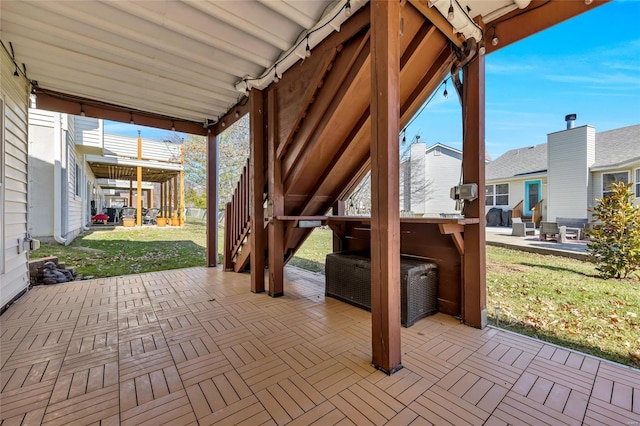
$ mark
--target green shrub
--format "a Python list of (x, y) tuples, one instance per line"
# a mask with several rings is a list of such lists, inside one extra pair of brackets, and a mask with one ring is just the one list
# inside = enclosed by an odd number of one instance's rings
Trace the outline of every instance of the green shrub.
[(597, 205), (591, 210), (596, 223), (588, 234), (591, 240), (588, 246), (589, 252), (601, 276), (608, 278), (625, 278), (631, 273), (640, 269), (640, 207), (633, 207), (635, 198), (631, 190), (632, 185), (621, 182), (611, 184), (611, 193), (599, 200)]

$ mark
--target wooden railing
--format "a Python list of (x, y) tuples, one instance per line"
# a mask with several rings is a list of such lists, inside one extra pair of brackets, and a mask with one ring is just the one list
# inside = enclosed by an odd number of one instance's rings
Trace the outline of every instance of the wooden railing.
[(523, 209), (523, 200), (521, 200), (517, 205), (513, 207), (512, 212), (512, 218), (518, 218), (522, 217)]
[(234, 258), (237, 254), (249, 232), (250, 228), (250, 223), (249, 198), (250, 194), (249, 165), (249, 160), (247, 160), (233, 195), (231, 202), (227, 203), (225, 209), (225, 226), (224, 249), (224, 265), (225, 269), (231, 269)]
[(536, 227), (539, 227), (542, 220), (542, 204), (544, 200), (542, 198), (532, 209), (533, 214), (532, 216), (532, 220), (535, 224)]

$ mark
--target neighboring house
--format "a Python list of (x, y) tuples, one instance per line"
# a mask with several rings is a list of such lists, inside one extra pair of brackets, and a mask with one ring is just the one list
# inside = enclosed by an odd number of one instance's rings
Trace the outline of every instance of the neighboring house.
[(61, 244), (68, 244), (91, 224), (91, 205), (100, 205), (102, 198), (102, 188), (97, 185), (94, 175), (85, 158), (84, 139), (92, 138), (99, 141), (102, 137), (102, 124), (100, 120), (92, 119), (30, 108), (29, 116), (29, 231), (32, 237), (45, 241), (54, 240)]
[(142, 206), (146, 208), (153, 207), (153, 182), (173, 182), (182, 170), (180, 145), (162, 141), (142, 140), (142, 160), (137, 159), (137, 138), (104, 133), (103, 120), (82, 116), (76, 116), (35, 109), (29, 109), (29, 231), (32, 237), (44, 241), (55, 241), (61, 244), (69, 244), (83, 231), (88, 229), (92, 216), (106, 207), (105, 197), (116, 196), (126, 199), (127, 205), (136, 207), (136, 167), (140, 165), (143, 169), (142, 196)]
[(439, 143), (427, 148), (424, 143), (413, 143), (410, 148), (409, 158), (401, 163), (400, 192), (400, 208), (404, 212), (427, 217), (438, 217), (444, 214), (458, 214), (455, 201), (450, 198), (450, 189), (459, 184), (461, 175), (462, 157), (461, 151)]
[(546, 144), (511, 150), (486, 165), (486, 210), (496, 207), (511, 211), (521, 202), (523, 216), (531, 216), (533, 206), (541, 202), (543, 221), (555, 221), (557, 217), (590, 218), (589, 210), (605, 195), (613, 182), (634, 183), (635, 196), (640, 198), (640, 125), (632, 126), (596, 133), (594, 127), (587, 125), (573, 128), (573, 120), (568, 120), (567, 129), (548, 134)]
[(13, 64), (13, 62), (4, 49), (0, 49), (0, 137), (2, 141), (0, 152), (0, 310), (27, 289), (29, 282), (28, 278), (27, 233), (27, 200), (28, 146), (27, 142), (28, 126), (28, 107), (30, 88), (27, 81)]

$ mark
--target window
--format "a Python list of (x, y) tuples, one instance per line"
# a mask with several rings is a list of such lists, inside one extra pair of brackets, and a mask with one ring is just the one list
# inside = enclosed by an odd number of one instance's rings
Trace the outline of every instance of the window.
[(487, 185), (485, 187), (485, 194), (486, 198), (485, 205), (490, 206), (505, 206), (509, 205), (509, 183), (503, 183), (505, 184)]
[(635, 196), (636, 198), (640, 198), (640, 169), (635, 169)]
[(75, 163), (75, 174), (74, 178), (75, 182), (75, 194), (76, 196), (80, 196), (80, 180), (81, 182), (80, 175), (80, 168), (78, 164), (76, 158)]
[(617, 172), (615, 173), (603, 173), (602, 178), (602, 185), (603, 191), (602, 196), (605, 197), (611, 193), (611, 185), (616, 182), (624, 182), (625, 184), (629, 183), (629, 172)]

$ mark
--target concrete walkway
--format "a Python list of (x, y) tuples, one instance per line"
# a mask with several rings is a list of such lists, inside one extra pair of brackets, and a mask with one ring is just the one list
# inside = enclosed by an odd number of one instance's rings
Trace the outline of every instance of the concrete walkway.
[(530, 236), (523, 237), (511, 235), (511, 228), (507, 227), (486, 227), (486, 244), (490, 245), (515, 249), (528, 252), (549, 255), (554, 255), (568, 257), (580, 260), (587, 260), (588, 256), (587, 247), (587, 241), (583, 240), (578, 241), (570, 240), (565, 243), (558, 243), (554, 241), (540, 241), (537, 229), (535, 236)]

